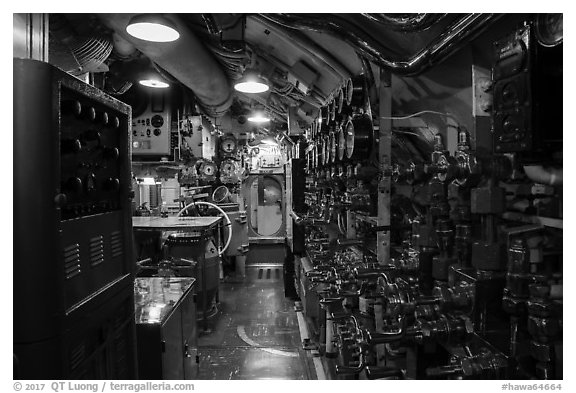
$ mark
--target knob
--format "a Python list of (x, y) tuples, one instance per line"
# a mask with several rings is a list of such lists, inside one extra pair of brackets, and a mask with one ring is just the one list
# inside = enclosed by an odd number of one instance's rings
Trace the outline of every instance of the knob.
[(104, 111), (105, 112), (98, 112), (96, 115), (96, 121), (104, 125), (108, 125), (109, 121), (109, 117), (108, 113)]
[(157, 128), (153, 130), (153, 132), (155, 136), (159, 136), (161, 134), (161, 130)]
[(118, 159), (119, 157), (119, 152), (118, 148), (114, 147), (105, 147), (103, 150), (103, 155), (105, 159), (114, 160)]
[(118, 191), (120, 188), (120, 182), (118, 178), (111, 178), (113, 177), (109, 178), (104, 182), (104, 189), (108, 191)]
[(74, 154), (79, 153), (82, 149), (82, 145), (79, 139), (65, 139), (61, 141), (60, 146), (60, 150), (62, 155), (69, 154)]
[(120, 119), (116, 116), (114, 116), (110, 122), (110, 126), (113, 128), (119, 128), (120, 126)]
[(61, 106), (61, 110), (63, 114), (71, 114), (75, 116), (80, 116), (82, 112), (82, 106), (80, 102), (76, 100), (67, 100), (62, 102)]
[(83, 184), (82, 180), (78, 177), (70, 177), (65, 183), (63, 187), (66, 191), (72, 193), (79, 194), (81, 193), (83, 188)]
[(81, 116), (85, 119), (91, 121), (95, 121), (96, 119), (96, 111), (94, 107), (89, 107), (84, 111), (82, 112)]

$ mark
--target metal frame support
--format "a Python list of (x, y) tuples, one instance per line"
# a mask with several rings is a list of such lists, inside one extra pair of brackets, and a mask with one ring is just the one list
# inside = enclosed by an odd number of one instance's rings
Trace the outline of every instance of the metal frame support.
[[(390, 119), (392, 112), (392, 102), (391, 73), (384, 69), (380, 69), (379, 104), (379, 148), (378, 157), (380, 165), (380, 174), (378, 186), (378, 206), (377, 225), (383, 227), (390, 227), (391, 174), (391, 150), (392, 120)], [(390, 259), (390, 230), (386, 230), (377, 232), (377, 259), (379, 264), (388, 264)]]

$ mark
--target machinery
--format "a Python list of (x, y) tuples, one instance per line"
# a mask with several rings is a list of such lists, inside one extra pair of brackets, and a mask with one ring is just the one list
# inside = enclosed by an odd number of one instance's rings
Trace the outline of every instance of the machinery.
[[(290, 14), (152, 14), (178, 35), (170, 44), (133, 35), (128, 28), (149, 14), (50, 14), (51, 24), (38, 34), (53, 45), (44, 53), (15, 36), (15, 152), (14, 369), (19, 378), (57, 378), (128, 379), (136, 377), (133, 269), (142, 269), (137, 294), (143, 301), (149, 281), (156, 284), (154, 293), (165, 295), (170, 282), (185, 283), (179, 293), (188, 306), (172, 303), (182, 314), (177, 359), (164, 354), (154, 367), (138, 366), (161, 379), (170, 374), (164, 365), (175, 360), (179, 376), (196, 377), (196, 319), (202, 319), (204, 335), (215, 333), (207, 327), (220, 310), (220, 290), (231, 288), (263, 293), (284, 281), (284, 296), (294, 302), (300, 334), (309, 330), (298, 356), (332, 379), (563, 380), (563, 49), (562, 14)], [(156, 223), (154, 236), (136, 236), (138, 257), (132, 256), (132, 232), (138, 222), (145, 229)], [(33, 354), (53, 351), (62, 355), (45, 370)], [(141, 88), (142, 76), (155, 75), (166, 90)], [(15, 16), (23, 37), (39, 20)], [(258, 350), (265, 350), (253, 340), (238, 325), (237, 336)], [(190, 223), (222, 215), (202, 232)], [(156, 342), (172, 316), (150, 328)], [(276, 318), (288, 330), (293, 313), (291, 309)], [(263, 322), (256, 333), (275, 331)], [(185, 313), (195, 298), (195, 317)], [(257, 315), (259, 319), (275, 314), (272, 308)]]
[[(549, 180), (561, 164), (561, 138), (542, 133), (543, 128), (562, 130), (555, 122), (561, 118), (562, 99), (547, 98), (545, 104), (535, 105), (535, 96), (560, 88), (557, 59), (562, 46), (538, 43), (534, 30), (539, 22), (527, 23), (493, 41), (494, 56), (489, 80), (480, 80), (483, 94), (490, 93), (489, 124), (478, 116), (474, 125), (476, 138), (451, 113), (441, 113), (449, 127), (446, 134), (425, 135), (422, 122), (410, 122), (412, 115), (384, 116), (385, 104), (395, 108), (394, 83), (407, 84), (392, 77), (390, 87), (381, 82), (387, 75), (381, 72), (379, 132), (379, 145), (374, 143), (375, 128), (366, 113), (370, 111), (367, 85), (352, 80), (352, 103), (335, 98), (338, 113), (332, 118), (330, 106), (307, 133), (305, 203), (291, 213), (295, 225), (305, 230), (305, 250), (297, 260), (294, 284), (315, 337), (315, 345), (334, 366), (337, 379), (562, 379), (562, 213), (556, 198), (561, 199), (561, 181)], [(381, 145), (388, 140), (392, 147), (392, 161), (386, 164), (386, 148)], [(493, 130), (492, 139), (480, 138), (480, 133)], [(383, 254), (377, 243), (383, 239), (387, 250)], [(521, 199), (529, 206), (518, 210)], [(384, 192), (389, 206), (381, 204)], [(554, 78), (545, 77), (544, 73), (554, 73)], [(546, 175), (536, 177), (534, 170)]]

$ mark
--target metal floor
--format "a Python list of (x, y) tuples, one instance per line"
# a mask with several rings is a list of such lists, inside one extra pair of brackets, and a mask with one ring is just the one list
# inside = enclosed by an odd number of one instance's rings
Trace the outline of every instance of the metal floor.
[(219, 301), (219, 313), (209, 320), (207, 333), (202, 331), (202, 323), (198, 322), (199, 330), (199, 338), (198, 343), (200, 360), (198, 378), (202, 380), (238, 380), (291, 379), (298, 380), (317, 379), (310, 357), (302, 348), (297, 318), (294, 308), (294, 302), (284, 297), (282, 265), (246, 266), (246, 277), (242, 279), (229, 279), (220, 284)]

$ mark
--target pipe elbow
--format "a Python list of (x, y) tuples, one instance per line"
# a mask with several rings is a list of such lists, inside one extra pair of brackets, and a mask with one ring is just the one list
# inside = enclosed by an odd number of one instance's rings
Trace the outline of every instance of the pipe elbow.
[(531, 180), (537, 183), (544, 184), (552, 186), (561, 186), (563, 183), (563, 168), (545, 168), (540, 165), (524, 165), (524, 171), (527, 177)]

